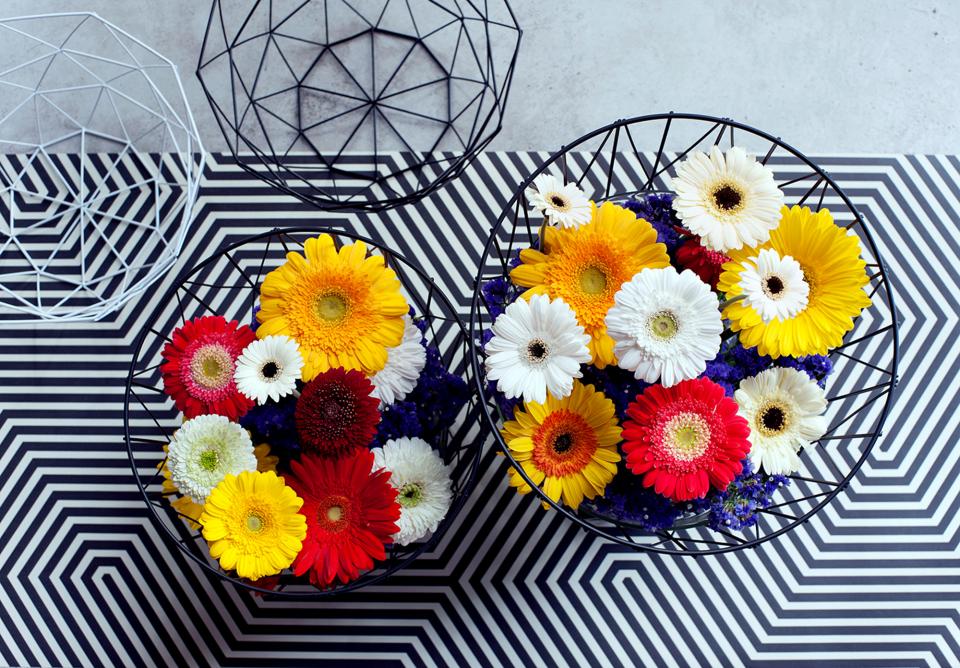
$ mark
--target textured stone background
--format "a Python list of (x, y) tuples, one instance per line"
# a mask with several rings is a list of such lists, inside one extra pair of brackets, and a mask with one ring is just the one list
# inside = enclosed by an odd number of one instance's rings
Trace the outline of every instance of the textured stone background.
[[(669, 110), (702, 112), (735, 118), (772, 132), (806, 152), (875, 152), (956, 153), (960, 147), (960, 3), (941, 0), (817, 0), (781, 2), (696, 0), (691, 2), (590, 0), (513, 0), (512, 5), (525, 32), (513, 91), (503, 130), (490, 148), (515, 150), (552, 149), (616, 118)], [(92, 10), (165, 54), (179, 65), (206, 146), (215, 151), (225, 146), (193, 73), (209, 8), (207, 0), (2, 0), (0, 14), (11, 16), (44, 12)]]

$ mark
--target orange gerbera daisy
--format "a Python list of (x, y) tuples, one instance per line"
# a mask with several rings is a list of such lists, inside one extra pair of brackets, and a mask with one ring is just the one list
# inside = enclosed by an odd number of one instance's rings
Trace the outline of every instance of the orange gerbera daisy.
[(614, 300), (614, 296), (621, 286), (644, 268), (660, 268), (670, 266), (665, 244), (657, 243), (657, 233), (647, 221), (637, 218), (633, 212), (607, 201), (599, 207), (592, 203), (592, 221), (575, 229), (562, 229), (546, 225), (543, 230), (543, 252), (533, 249), (524, 249), (520, 255), (522, 263), (511, 271), (511, 279), (518, 285), (529, 288), (522, 295), (527, 299), (535, 294), (545, 294), (552, 298), (562, 298), (575, 312), (579, 322), (591, 338), (589, 345), (593, 364), (600, 368), (617, 362), (613, 351), (614, 343), (607, 333), (604, 319)]
[(404, 317), (410, 309), (400, 290), (401, 285), (394, 271), (386, 267), (382, 256), (367, 255), (367, 245), (359, 241), (336, 249), (332, 236), (323, 234), (304, 243), (304, 255), (294, 252), (287, 253), (287, 262), (268, 274), (262, 283), (257, 335), (261, 338), (275, 334), (283, 334), (297, 340), (304, 360), (302, 379), (307, 382), (319, 373), (335, 367), (361, 370), (368, 376), (382, 369), (387, 361), (387, 349), (401, 344), (404, 331)]

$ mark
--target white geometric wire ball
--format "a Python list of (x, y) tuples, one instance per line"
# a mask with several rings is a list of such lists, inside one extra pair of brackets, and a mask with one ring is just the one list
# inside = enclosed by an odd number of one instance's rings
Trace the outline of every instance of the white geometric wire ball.
[(179, 255), (189, 227), (206, 157), (175, 65), (145, 44), (93, 13), (60, 13), (0, 19), (0, 324), (100, 320), (149, 287), (173, 265)]

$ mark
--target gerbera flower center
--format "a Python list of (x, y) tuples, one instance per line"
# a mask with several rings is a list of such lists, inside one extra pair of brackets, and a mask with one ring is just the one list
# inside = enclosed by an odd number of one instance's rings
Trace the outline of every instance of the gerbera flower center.
[(215, 450), (212, 449), (202, 452), (199, 459), (200, 466), (207, 471), (212, 472), (216, 469), (220, 461), (219, 453)]
[(274, 361), (270, 361), (263, 365), (261, 372), (262, 378), (269, 380), (275, 379), (281, 373), (281, 367)]
[(550, 476), (561, 477), (582, 471), (589, 463), (598, 446), (598, 442), (596, 434), (584, 417), (568, 409), (560, 409), (548, 415), (532, 435), (534, 443), (533, 459), (538, 469)]
[(247, 514), (246, 520), (246, 527), (249, 532), (254, 533), (259, 533), (264, 530), (266, 523), (264, 516), (256, 511), (252, 511)]
[(528, 343), (526, 351), (526, 360), (532, 364), (538, 364), (542, 363), (547, 359), (549, 352), (549, 347), (543, 340), (538, 338), (539, 339), (533, 339)]
[(422, 499), (422, 486), (418, 483), (407, 483), (398, 491), (397, 500), (402, 506), (410, 508), (418, 506)]
[(582, 291), (589, 295), (598, 295), (604, 293), (607, 287), (607, 277), (604, 271), (599, 268), (594, 266), (590, 266), (581, 273), (579, 280)]
[(226, 385), (232, 377), (233, 369), (232, 357), (226, 349), (218, 345), (209, 345), (198, 349), (194, 355), (190, 365), (192, 379), (196, 384), (209, 389), (217, 389)]
[(705, 453), (710, 441), (710, 429), (706, 421), (699, 414), (686, 412), (677, 414), (666, 423), (664, 430), (664, 443), (674, 458), (683, 461), (689, 461), (701, 456)]
[(553, 207), (562, 211), (569, 209), (570, 203), (568, 200), (558, 193), (550, 193), (547, 198)]
[(348, 309), (348, 304), (343, 295), (336, 293), (329, 293), (320, 296), (317, 300), (315, 307), (317, 315), (320, 319), (326, 322), (338, 322), (344, 318)]
[(784, 405), (776, 403), (768, 402), (757, 412), (756, 427), (761, 433), (767, 436), (775, 436), (784, 432), (789, 425), (789, 413)]
[(331, 532), (338, 532), (343, 530), (348, 525), (350, 501), (347, 497), (339, 495), (331, 495), (322, 499), (318, 507), (318, 520), (321, 528), (326, 531)]
[(667, 310), (662, 310), (651, 316), (648, 322), (648, 328), (651, 334), (657, 339), (665, 341), (674, 338), (677, 334), (679, 330), (679, 323), (674, 313)]
[(712, 191), (712, 199), (717, 208), (724, 212), (730, 213), (735, 212), (741, 208), (744, 200), (743, 195), (740, 189), (729, 183), (722, 183)]
[(763, 291), (766, 296), (771, 299), (779, 299), (782, 295), (785, 289), (785, 285), (783, 280), (780, 276), (774, 275), (768, 275), (763, 282)]

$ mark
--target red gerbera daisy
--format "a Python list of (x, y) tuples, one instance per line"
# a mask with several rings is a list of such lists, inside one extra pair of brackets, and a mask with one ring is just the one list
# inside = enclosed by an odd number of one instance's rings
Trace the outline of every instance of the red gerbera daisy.
[(396, 499), (396, 491), (390, 483), (390, 473), (382, 468), (373, 472), (374, 454), (367, 449), (357, 449), (344, 457), (329, 459), (307, 455), (291, 463), (292, 475), (286, 477), (286, 481), (305, 502), (299, 511), (307, 517), (307, 534), (302, 548), (293, 565), (295, 574), (299, 576), (309, 571), (311, 583), (320, 587), (330, 586), (336, 577), (345, 584), (359, 577), (360, 572), (374, 568), (374, 561), (386, 559), (385, 545), (393, 542), (392, 537), (399, 529), (396, 523), (400, 516), (400, 507)]
[(723, 490), (742, 471), (742, 461), (750, 450), (748, 421), (738, 414), (736, 402), (725, 395), (723, 388), (706, 377), (684, 381), (668, 389), (658, 384), (649, 387), (628, 406), (623, 431), (626, 465), (633, 473), (643, 476), (643, 485), (674, 501), (684, 501), (705, 497), (711, 486)]
[(695, 236), (679, 246), (675, 252), (675, 259), (681, 267), (692, 270), (706, 283), (715, 289), (719, 279), (723, 264), (731, 261), (729, 257), (720, 252), (709, 249), (702, 245), (699, 237)]
[(304, 387), (295, 409), (295, 421), (301, 448), (309, 452), (325, 456), (337, 456), (357, 447), (365, 447), (373, 440), (380, 417), (378, 399), (371, 396), (373, 385), (361, 372), (337, 367), (319, 374)]
[(163, 377), (164, 389), (187, 419), (206, 414), (219, 414), (235, 420), (247, 412), (255, 403), (238, 391), (234, 379), (236, 361), (244, 348), (257, 337), (248, 325), (238, 325), (237, 321), (228, 322), (221, 316), (206, 316), (187, 321), (174, 331), (162, 354), (164, 361), (160, 368)]

